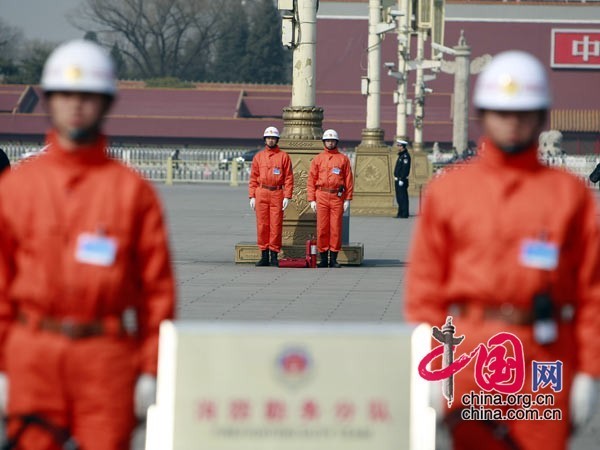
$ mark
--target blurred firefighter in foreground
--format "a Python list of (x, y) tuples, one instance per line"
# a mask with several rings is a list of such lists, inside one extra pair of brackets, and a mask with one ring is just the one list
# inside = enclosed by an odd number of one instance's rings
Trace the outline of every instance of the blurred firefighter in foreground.
[(278, 266), (278, 254), (281, 250), (283, 219), (284, 211), (288, 205), (293, 193), (293, 170), (289, 155), (281, 150), (278, 145), (279, 137), (279, 131), (274, 127), (267, 127), (263, 134), (266, 147), (253, 158), (249, 183), (249, 195), (251, 208), (256, 211), (257, 233), (257, 243), (262, 255), (256, 266)]
[(162, 320), (172, 318), (174, 309), (174, 285), (166, 232), (158, 199), (152, 187), (135, 172), (106, 156), (107, 138), (101, 134), (102, 123), (116, 96), (116, 82), (112, 60), (102, 48), (88, 41), (72, 41), (57, 48), (49, 57), (44, 68), (42, 82), (52, 127), (47, 136), (48, 150), (0, 180), (0, 342), (1, 398), (6, 401), (8, 383), (8, 434), (20, 449), (60, 449), (68, 437), (84, 450), (128, 449), (136, 416), (141, 419), (155, 398), (159, 325)]
[(338, 254), (342, 246), (342, 219), (344, 211), (348, 208), (353, 195), (353, 179), (350, 161), (347, 156), (339, 152), (337, 147), (339, 138), (335, 130), (330, 129), (325, 131), (322, 138), (325, 149), (311, 161), (311, 165), (307, 182), (307, 197), (312, 210), (317, 214), (317, 247), (320, 254), (320, 261), (317, 266), (322, 268), (327, 267), (337, 268), (341, 267), (337, 261)]
[(580, 180), (564, 171), (545, 167), (537, 159), (538, 136), (545, 122), (551, 99), (545, 70), (539, 61), (527, 53), (512, 51), (497, 55), (477, 79), (474, 96), (484, 134), (477, 157), (462, 169), (447, 173), (432, 182), (428, 188), (410, 252), (406, 298), (406, 318), (413, 322), (425, 322), (439, 327), (452, 315), (457, 335), (465, 335), (464, 341), (456, 347), (456, 355), (470, 352), (499, 332), (510, 332), (522, 340), (525, 362), (525, 382), (521, 393), (532, 393), (533, 362), (562, 362), (562, 390), (547, 386), (537, 392), (553, 394), (555, 404), (546, 408), (560, 408), (563, 420), (462, 420), (460, 410), (468, 408), (461, 400), (463, 394), (482, 391), (475, 381), (473, 363), (455, 375), (454, 402), (446, 415), (456, 450), (477, 449), (565, 450), (572, 430), (583, 426), (594, 413), (596, 402), (596, 379), (600, 374), (600, 341), (597, 337), (600, 318), (600, 256), (597, 212), (592, 194)]

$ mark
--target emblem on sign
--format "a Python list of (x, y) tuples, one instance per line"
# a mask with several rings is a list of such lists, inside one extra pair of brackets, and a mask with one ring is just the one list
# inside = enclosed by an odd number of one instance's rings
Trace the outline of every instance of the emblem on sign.
[(312, 359), (309, 354), (304, 348), (298, 347), (287, 347), (282, 352), (277, 355), (275, 364), (277, 377), (281, 382), (289, 387), (294, 388), (304, 385), (311, 379), (314, 368)]

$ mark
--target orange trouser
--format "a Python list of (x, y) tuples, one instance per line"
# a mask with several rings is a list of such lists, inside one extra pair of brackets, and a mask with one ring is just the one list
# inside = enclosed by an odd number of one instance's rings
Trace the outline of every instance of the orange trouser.
[[(82, 450), (125, 450), (130, 448), (131, 434), (135, 425), (133, 410), (133, 394), (137, 371), (134, 340), (104, 336), (73, 340), (58, 334), (30, 329), (17, 323), (12, 328), (6, 343), (6, 360), (9, 383), (9, 393), (8, 416), (13, 417), (34, 413), (55, 426), (67, 429), (77, 442)], [(18, 448), (24, 450), (58, 450), (62, 448), (53, 439), (47, 431), (32, 425), (27, 428), (19, 441)], [(9, 425), (9, 437), (14, 435), (20, 427), (20, 421), (11, 418)]]
[(317, 214), (317, 247), (319, 252), (325, 252), (329, 250), (335, 252), (339, 252), (341, 248), (342, 223), (343, 211), (343, 199), (337, 196), (337, 193), (330, 193), (326, 191), (316, 190)]
[(269, 249), (276, 252), (281, 251), (283, 215), (282, 204), (284, 196), (282, 189), (272, 191), (261, 187), (257, 187), (255, 197), (256, 202), (255, 207), (257, 227), (257, 243), (260, 250), (265, 250)]
[[(562, 420), (509, 420), (500, 423), (508, 430), (510, 444), (492, 431), (493, 427), (480, 421), (466, 420), (458, 422), (452, 430), (454, 449), (459, 450), (489, 449), (526, 450), (566, 450), (570, 432), (569, 403), (569, 395), (576, 363), (574, 349), (577, 345), (575, 341), (574, 330), (571, 324), (563, 323), (559, 324), (559, 340), (551, 345), (541, 346), (535, 343), (532, 336), (531, 325), (512, 325), (500, 320), (491, 320), (474, 317), (455, 317), (453, 322), (457, 328), (457, 335), (464, 334), (465, 339), (455, 350), (455, 360), (461, 354), (470, 352), (480, 343), (486, 343), (489, 338), (500, 332), (509, 332), (519, 337), (523, 345), (525, 360), (525, 383), (520, 393), (532, 393), (532, 361), (549, 362), (560, 360), (563, 364), (562, 391), (554, 392), (549, 388), (540, 389), (537, 393), (552, 394), (554, 403), (546, 408), (559, 408), (562, 412)], [(480, 392), (481, 388), (476, 384), (474, 374), (475, 362), (473, 359), (468, 366), (454, 376), (454, 386), (455, 397), (452, 407), (463, 407), (461, 399), (462, 395), (471, 391)]]

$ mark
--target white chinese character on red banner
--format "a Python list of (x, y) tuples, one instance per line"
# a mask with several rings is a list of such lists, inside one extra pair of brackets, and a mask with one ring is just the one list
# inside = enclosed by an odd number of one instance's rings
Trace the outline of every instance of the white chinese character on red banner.
[(572, 41), (572, 56), (582, 56), (584, 61), (589, 61), (590, 56), (595, 57), (600, 56), (600, 40), (590, 41), (590, 37), (587, 35), (583, 35), (583, 40), (579, 41), (575, 40)]
[(387, 402), (380, 400), (372, 400), (369, 405), (369, 416), (372, 421), (387, 422), (390, 418)]
[(280, 421), (284, 419), (286, 414), (286, 405), (280, 401), (271, 400), (266, 403), (265, 410), (265, 416), (268, 421)]
[(217, 409), (214, 401), (207, 400), (203, 400), (198, 403), (197, 411), (198, 419), (200, 420), (204, 420), (208, 421), (212, 420), (216, 418)]
[(353, 419), (355, 415), (355, 404), (348, 402), (338, 402), (335, 407), (336, 418), (342, 421), (349, 421)]
[(318, 405), (315, 401), (311, 400), (306, 400), (302, 405), (302, 418), (308, 420), (313, 420), (319, 418), (319, 409)]
[(230, 408), (229, 412), (230, 414), (230, 418), (235, 421), (242, 421), (248, 419), (250, 416), (250, 403), (246, 400), (233, 400), (230, 404)]

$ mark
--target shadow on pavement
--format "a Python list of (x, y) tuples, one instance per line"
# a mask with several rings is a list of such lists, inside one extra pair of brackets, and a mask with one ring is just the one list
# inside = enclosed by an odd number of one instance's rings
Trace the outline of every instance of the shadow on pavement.
[(397, 259), (364, 259), (362, 267), (406, 267), (408, 264), (404, 261)]

